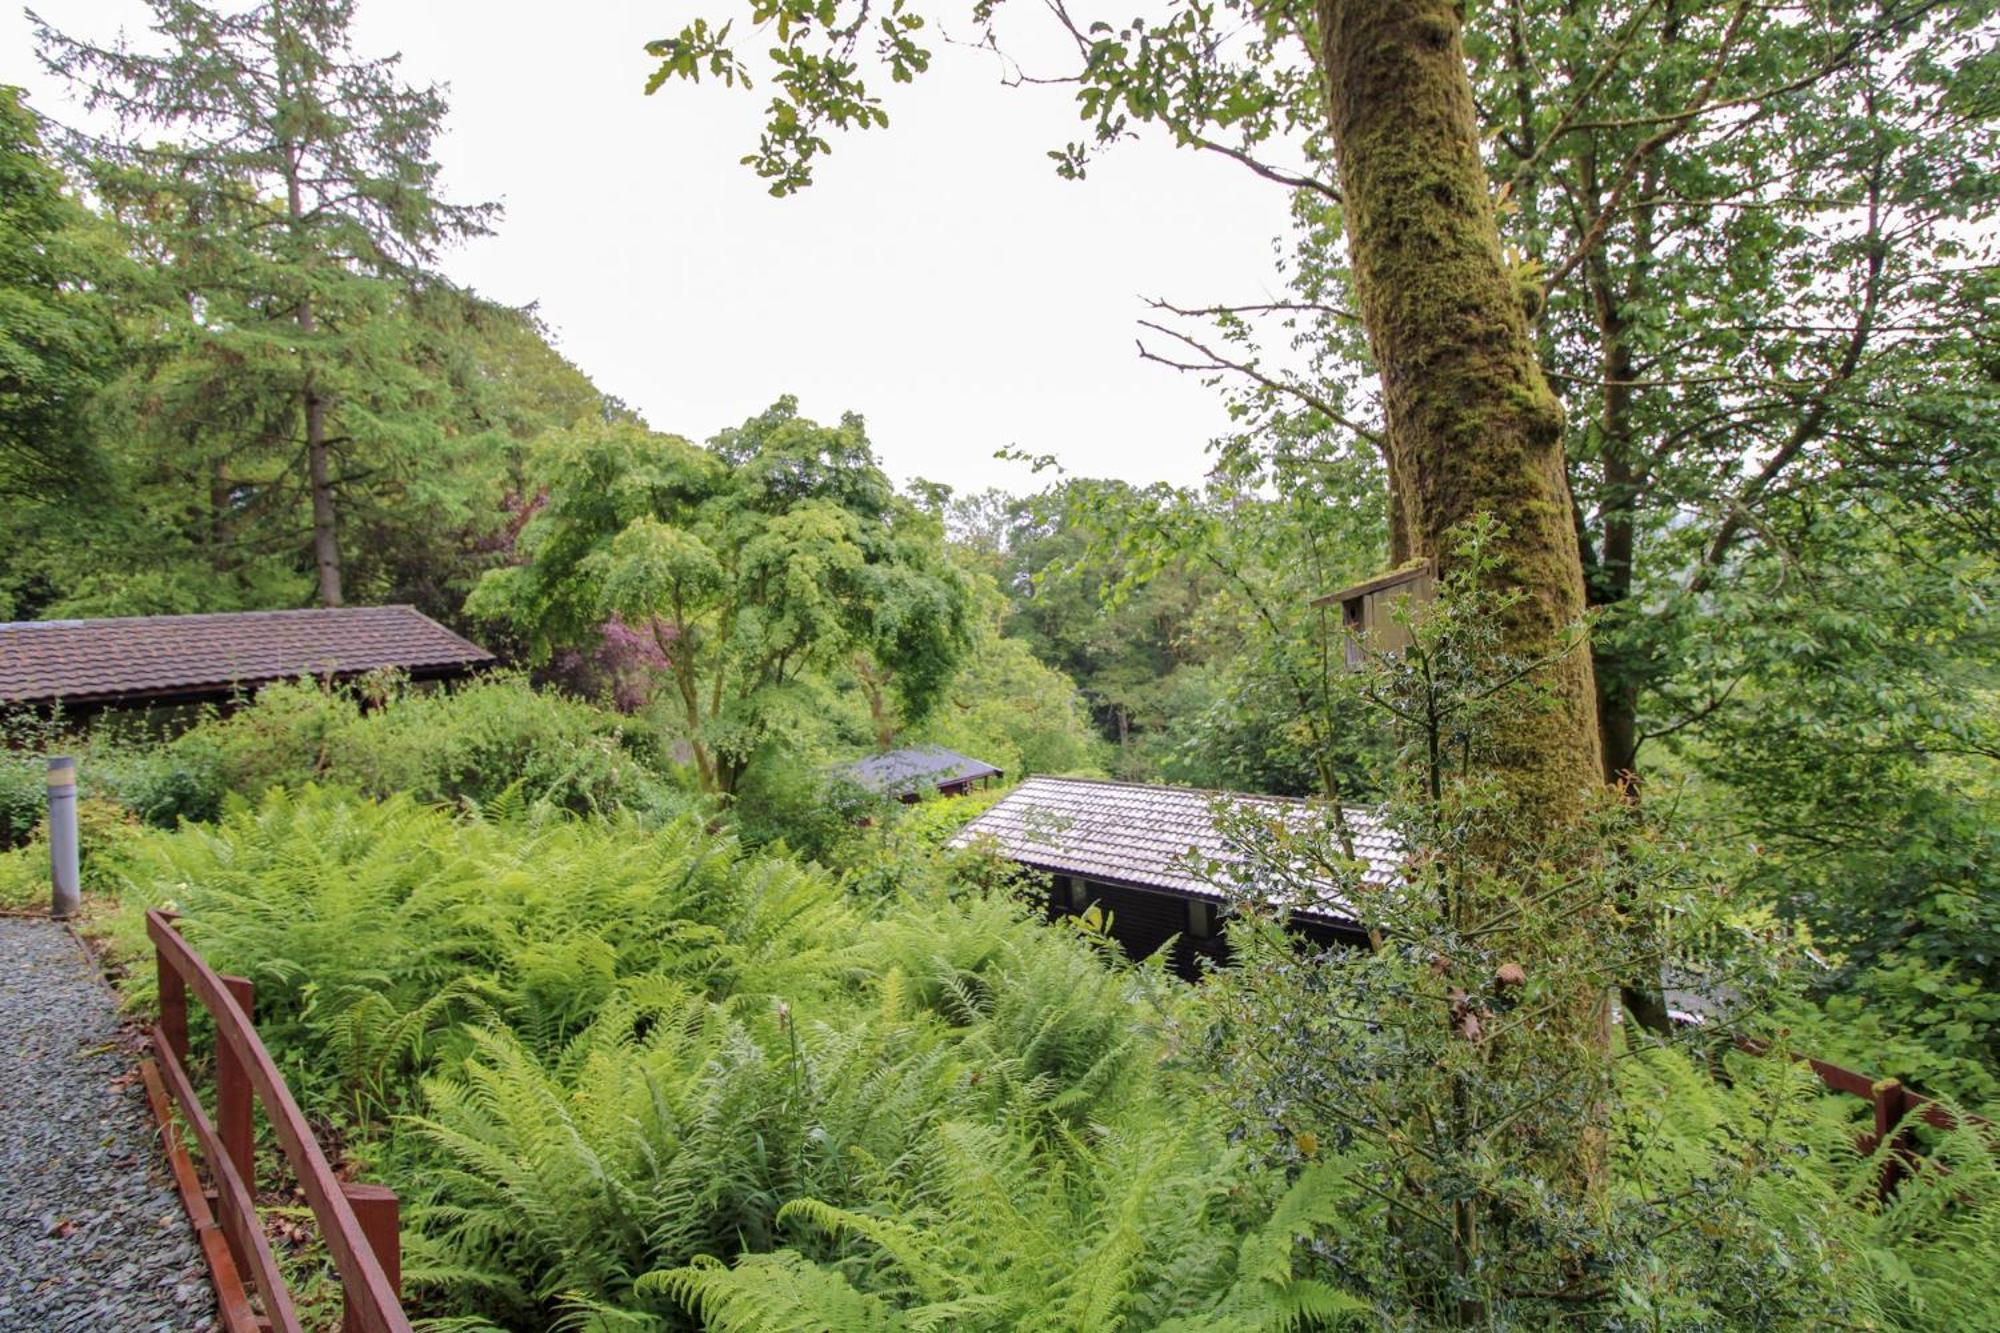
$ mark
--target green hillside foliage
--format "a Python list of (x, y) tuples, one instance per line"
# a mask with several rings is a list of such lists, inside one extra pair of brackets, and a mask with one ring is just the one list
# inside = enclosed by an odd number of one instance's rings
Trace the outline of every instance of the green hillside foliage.
[[(0, 86), (0, 621), (407, 602), (493, 650), (501, 672), (432, 689), (394, 677), (279, 683), (224, 708), (73, 719), (0, 712), (0, 908), (48, 901), (45, 755), (77, 755), (88, 917), (136, 1014), (152, 1003), (141, 913), (168, 905), (215, 967), (255, 979), (259, 1027), (343, 1166), (402, 1193), (411, 1306), (435, 1333), (487, 1330), (1541, 1330), (1974, 1330), (2000, 1327), (2000, 1144), (1990, 1124), (1914, 1130), (1911, 1177), (1883, 1200), (1864, 1099), (1829, 1094), (1798, 1060), (1813, 1055), (1992, 1117), (2000, 1094), (2000, 252), (2000, 69), (1987, 0), (1774, 6), (1584, 0), (1165, 6), (1141, 25), (1055, 6), (1053, 63), (1013, 71), (1075, 91), (1086, 129), (1051, 155), (1065, 177), (1138, 132), (1245, 166), (1290, 196), (1277, 287), (1244, 304), (1151, 305), (1140, 354), (1215, 382), (1230, 414), (1196, 484), (1067, 474), (1023, 441), (1016, 494), (894, 476), (858, 409), (814, 421), (787, 395), (700, 440), (606, 395), (538, 315), (455, 285), (443, 256), (500, 225), (495, 207), (446, 198), (447, 92), (354, 45), (352, 0), (151, 0), (140, 40), (31, 19), (44, 68), (84, 105), (71, 128)], [(1313, 798), (1389, 821), (1404, 870), (1367, 879), (1339, 820), (1224, 819), (1240, 859), (1201, 867), (1231, 897), (1237, 965), (1191, 985), (1122, 954), (1103, 915), (1046, 920), (1047, 879), (950, 843), (1005, 788), (908, 804), (841, 779), (861, 755), (927, 743), (1003, 768)], [(804, 189), (843, 129), (887, 125), (879, 85), (929, 74), (934, 33), (1008, 48), (993, 5), (758, 0), (738, 27), (719, 0), (649, 47), (662, 81), (769, 77), (768, 125), (749, 161), (780, 194)], [(1336, 50), (1403, 54), (1459, 91), (1463, 172), (1397, 156), (1399, 125), (1335, 158)], [(1511, 531), (1565, 554), (1532, 567), (1403, 611), (1413, 647), (1361, 653), (1323, 594)], [(1533, 408), (1536, 498), (1411, 545), (1411, 526), (1467, 482), (1524, 477), (1487, 424)], [(1431, 204), (1472, 213), (1501, 296), (1442, 290)], [(1284, 913), (1338, 886), (1368, 943), (1304, 949)], [(1497, 648), (1556, 591), (1588, 612), (1522, 662)], [(1384, 297), (1409, 297), (1438, 354), (1390, 364)], [(273, 1230), (321, 1313), (338, 1301), (320, 1253)], [(1511, 808), (1506, 771), (1561, 752), (1563, 783)], [(1359, 184), (1412, 181), (1405, 217), (1362, 222)], [(1454, 369), (1507, 344), (1510, 401)], [(1703, 1026), (1666, 1023), (1668, 997), (1709, 1010)], [(1452, 442), (1420, 447), (1427, 403)]]
[[(397, 1183), (409, 1208), (406, 1273), (416, 1307), (478, 1328), (789, 1329), (1254, 1329), (1377, 1327), (1392, 1311), (1370, 1297), (1397, 1267), (1396, 1227), (1375, 1219), (1360, 1149), (1296, 1141), (1290, 1166), (1245, 1151), (1230, 1132), (1237, 1104), (1202, 1035), (1221, 1014), (1206, 991), (1116, 959), (1085, 932), (1052, 928), (939, 860), (910, 860), (894, 893), (865, 898), (786, 858), (748, 854), (692, 817), (650, 827), (624, 815), (577, 817), (511, 795), (458, 812), (310, 787), (234, 802), (217, 823), (139, 835), (118, 856), (123, 905), (110, 928), (122, 951), (137, 949), (141, 908), (169, 905), (212, 965), (256, 982), (259, 1025), (300, 1099), (333, 1119), (358, 1171)], [(1854, 1154), (1852, 1116), (1782, 1059), (1736, 1058), (1730, 1084), (1663, 1050), (1621, 1067), (1619, 1225), (1655, 1242), (1616, 1253), (1614, 1327), (1814, 1328), (1832, 1316), (1862, 1327), (1955, 1329), (1992, 1304), (2000, 1162), (1974, 1132), (1926, 1142), (1954, 1174), (1921, 1176), (1879, 1212), (1862, 1201), (1878, 1165)], [(144, 1006), (151, 969), (134, 968), (127, 985)]]

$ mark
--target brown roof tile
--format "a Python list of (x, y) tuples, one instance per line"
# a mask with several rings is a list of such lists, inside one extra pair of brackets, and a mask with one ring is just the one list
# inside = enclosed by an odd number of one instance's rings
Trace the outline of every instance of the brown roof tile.
[[(952, 845), (963, 847), (987, 838), (1002, 855), (1043, 870), (1194, 897), (1221, 899), (1218, 888), (1190, 871), (1188, 860), (1231, 863), (1239, 858), (1214, 825), (1218, 801), (1263, 816), (1308, 817), (1314, 807), (1295, 799), (1162, 786), (1035, 776), (1026, 780), (955, 835)], [(1366, 864), (1364, 883), (1388, 884), (1401, 864), (1394, 835), (1369, 813), (1347, 809), (1357, 854)], [(1345, 924), (1353, 919), (1328, 885), (1327, 895), (1301, 914)]]
[(491, 655), (407, 605), (303, 610), (0, 623), (0, 703), (104, 703), (214, 696), (295, 676), (348, 676), (379, 668), (398, 668), (419, 676), (450, 674), (495, 661)]

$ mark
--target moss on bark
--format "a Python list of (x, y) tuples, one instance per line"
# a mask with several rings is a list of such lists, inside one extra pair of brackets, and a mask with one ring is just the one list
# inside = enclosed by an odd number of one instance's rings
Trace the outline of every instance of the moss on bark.
[[(1382, 380), (1392, 494), (1401, 498), (1409, 555), (1431, 557), (1449, 574), (1454, 558), (1447, 534), (1476, 514), (1504, 523), (1506, 536), (1487, 550), (1498, 559), (1487, 577), (1495, 587), (1524, 593), (1504, 619), (1502, 648), (1525, 658), (1553, 655), (1585, 609), (1585, 584), (1563, 454), (1563, 412), (1538, 365), (1519, 274), (1504, 258), (1482, 158), (1461, 36), (1462, 12), (1449, 0), (1315, 0), (1317, 51), (1343, 193), (1351, 265), (1359, 309)], [(1547, 669), (1553, 706), (1512, 716), (1494, 730), (1494, 766), (1515, 807), (1511, 826), (1532, 845), (1580, 820), (1603, 775), (1596, 690), (1589, 653), (1576, 650)], [(1588, 1196), (1603, 1179), (1603, 1125), (1580, 1124), (1575, 1142), (1549, 1162), (1551, 1180)], [(1609, 1041), (1607, 995), (1579, 993), (1551, 1017), (1580, 1048), (1602, 1050)], [(1477, 1309), (1460, 1311), (1465, 1322), (1479, 1322)], [(1459, 1242), (1472, 1248), (1470, 1219)]]
[[(1483, 164), (1461, 38), (1462, 14), (1449, 0), (1317, 0), (1318, 54), (1345, 202), (1344, 211), (1360, 313), (1382, 375), (1392, 493), (1402, 500), (1410, 553), (1451, 565), (1444, 534), (1476, 514), (1490, 514), (1506, 525), (1494, 582), (1526, 593), (1506, 624), (1507, 650), (1529, 656), (1551, 653), (1584, 610), (1584, 582), (1563, 455), (1561, 405), (1539, 370), (1518, 275), (1503, 256)], [(1517, 720), (1501, 738), (1500, 768), (1526, 819), (1559, 824), (1578, 817), (1602, 770), (1590, 657), (1579, 651), (1551, 670), (1555, 707)]]

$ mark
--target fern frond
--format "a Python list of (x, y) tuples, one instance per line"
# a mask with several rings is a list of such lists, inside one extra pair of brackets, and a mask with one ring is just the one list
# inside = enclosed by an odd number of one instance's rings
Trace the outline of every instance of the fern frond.
[(681, 1268), (644, 1274), (635, 1285), (640, 1294), (663, 1294), (680, 1303), (715, 1333), (891, 1333), (907, 1327), (899, 1313), (877, 1298), (858, 1291), (839, 1274), (812, 1264), (790, 1251), (745, 1256), (733, 1269), (706, 1255)]
[(863, 1238), (884, 1252), (914, 1283), (916, 1291), (928, 1302), (944, 1301), (960, 1295), (960, 1280), (947, 1268), (933, 1261), (933, 1238), (908, 1224), (835, 1207), (813, 1199), (798, 1199), (785, 1204), (777, 1214), (780, 1224), (799, 1219), (831, 1235), (851, 1234)]

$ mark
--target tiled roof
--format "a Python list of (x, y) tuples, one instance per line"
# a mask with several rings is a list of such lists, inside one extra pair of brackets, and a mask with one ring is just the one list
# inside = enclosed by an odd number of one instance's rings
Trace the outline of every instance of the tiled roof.
[(933, 745), (900, 749), (869, 756), (842, 767), (842, 773), (854, 782), (879, 792), (905, 792), (928, 786), (933, 788), (970, 779), (999, 776), (1001, 771), (991, 765), (940, 746)]
[[(1188, 867), (1189, 860), (1233, 864), (1241, 859), (1215, 826), (1217, 805), (1289, 821), (1316, 818), (1315, 806), (1294, 799), (1148, 785), (1034, 776), (1026, 780), (954, 836), (953, 845), (963, 847), (987, 840), (1003, 855), (1042, 870), (1194, 897), (1222, 899), (1222, 891)], [(1388, 884), (1400, 863), (1394, 836), (1368, 813), (1348, 808), (1346, 814), (1366, 883)], [(1330, 884), (1317, 903), (1294, 906), (1300, 916), (1343, 923), (1353, 920)]]
[(98, 703), (208, 697), (300, 675), (347, 676), (379, 668), (399, 668), (419, 677), (451, 674), (494, 661), (491, 655), (406, 605), (303, 610), (0, 623), (0, 703)]

